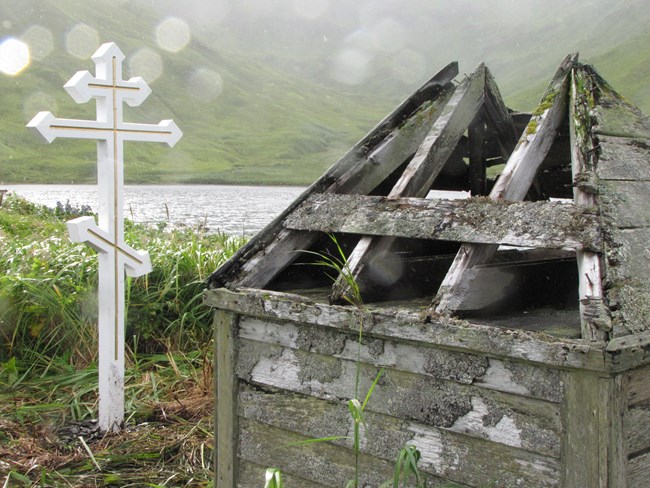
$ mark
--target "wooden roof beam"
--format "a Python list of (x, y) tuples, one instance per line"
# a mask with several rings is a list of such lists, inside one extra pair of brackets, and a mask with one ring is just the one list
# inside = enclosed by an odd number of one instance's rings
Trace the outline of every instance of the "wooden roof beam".
[(602, 251), (603, 245), (598, 216), (594, 214), (594, 207), (580, 206), (557, 202), (510, 202), (502, 201), (486, 202), (484, 198), (477, 198), (454, 200), (410, 198), (391, 199), (386, 197), (336, 194), (316, 194), (304, 202), (285, 222), (284, 227), (295, 230), (358, 234), (372, 236), (384, 236), (457, 241), (480, 244), (500, 244), (524, 247), (553, 249)]
[[(570, 70), (577, 61), (577, 55), (569, 55), (564, 59), (544, 94), (538, 107), (508, 161), (504, 170), (490, 193), (490, 198), (496, 200), (523, 200), (530, 188), (540, 166), (554, 141), (559, 127), (566, 114)], [(441, 313), (457, 310), (460, 306), (467, 291), (464, 281), (464, 272), (475, 265), (487, 263), (497, 251), (499, 245), (464, 244), (459, 251), (436, 296), (436, 312)]]
[[(592, 81), (577, 67), (573, 67), (571, 79), (571, 95), (569, 105), (569, 129), (571, 145), (571, 164), (574, 181), (574, 203), (581, 205), (595, 205), (596, 201), (594, 185), (597, 179), (594, 164), (589, 112), (594, 108), (590, 106), (590, 99), (593, 100), (592, 89)], [(582, 338), (596, 341), (605, 340), (612, 327), (608, 309), (604, 302), (602, 283), (602, 267), (600, 254), (592, 251), (580, 250), (577, 254), (581, 327)]]
[[(384, 151), (388, 151), (391, 146), (403, 143), (404, 138), (399, 135), (403, 129), (407, 130), (413, 124), (403, 123), (428, 100), (436, 101), (446, 95), (445, 89), (451, 87), (451, 82), (458, 73), (458, 64), (454, 61), (441, 70), (387, 116), (263, 230), (257, 234), (246, 244), (239, 249), (228, 261), (209, 277), (208, 284), (210, 288), (225, 286), (233, 288), (238, 287), (264, 288), (283, 270), (297, 258), (296, 250), (308, 249), (319, 236), (314, 233), (298, 233), (282, 229), (282, 221), (301, 203), (312, 194), (330, 191), (338, 191), (339, 180), (346, 181), (344, 191), (352, 193), (364, 193), (369, 182), (361, 168), (368, 167), (368, 154), (382, 145)], [(402, 164), (408, 154), (400, 162), (398, 158), (391, 160), (391, 164)], [(387, 137), (395, 142), (385, 144)]]
[[(405, 196), (425, 198), (435, 179), (456, 147), (462, 135), (483, 106), (486, 67), (482, 63), (472, 75), (461, 82), (447, 104), (388, 196), (390, 198), (397, 198)], [(363, 237), (348, 258), (348, 270), (354, 279), (358, 280), (365, 266), (377, 256), (383, 256), (391, 247), (394, 239), (389, 237), (376, 239), (372, 237)], [(331, 298), (332, 302), (342, 302), (349, 291), (347, 279), (339, 277), (334, 285)]]

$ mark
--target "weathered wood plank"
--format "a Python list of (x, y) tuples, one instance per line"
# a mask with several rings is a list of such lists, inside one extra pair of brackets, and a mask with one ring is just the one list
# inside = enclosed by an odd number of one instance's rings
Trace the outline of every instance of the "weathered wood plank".
[(402, 198), (394, 199), (378, 196), (319, 194), (308, 198), (285, 222), (285, 228), (333, 233), (338, 232), (378, 236), (390, 236), (518, 246), (575, 250), (579, 249), (602, 250), (602, 238), (599, 221), (593, 207), (568, 205), (558, 202), (512, 202), (488, 200), (484, 198), (461, 199), (457, 200)]
[[(380, 308), (365, 305), (363, 316), (367, 336), (393, 338), (401, 341), (435, 345), (467, 352), (483, 353), (495, 358), (510, 358), (543, 365), (601, 371), (617, 365), (608, 364), (602, 347), (561, 339), (527, 331), (503, 329), (442, 316), (430, 316), (422, 311), (414, 311), (402, 308)], [(302, 296), (286, 293), (252, 289), (243, 289), (235, 292), (222, 288), (205, 291), (205, 301), (206, 305), (260, 318), (297, 322), (346, 331), (358, 324), (359, 316), (356, 308), (313, 302)]]
[(608, 293), (614, 327), (624, 332), (637, 334), (650, 329), (650, 283), (647, 278), (650, 274), (650, 228), (641, 228), (637, 229), (626, 229), (613, 233), (612, 242), (608, 248), (608, 279), (611, 284)]
[(241, 317), (239, 325), (239, 337), (246, 339), (355, 361), (357, 357), (366, 364), (389, 367), (396, 370), (418, 374), (442, 380), (454, 381), (463, 384), (473, 384), (481, 387), (558, 403), (563, 398), (558, 370), (535, 366), (519, 362), (505, 361), (478, 355), (379, 338), (366, 335), (359, 350), (357, 332), (308, 326), (304, 324), (282, 323), (250, 317)]
[(630, 408), (625, 417), (625, 431), (627, 452), (628, 456), (633, 457), (643, 452), (647, 452), (650, 448), (650, 403), (641, 403)]
[(630, 407), (635, 406), (641, 403), (650, 403), (650, 368), (646, 367), (638, 368), (628, 373), (628, 400)]
[[(329, 443), (303, 443), (309, 438), (262, 423), (242, 418), (242, 440), (240, 450), (241, 456), (244, 460), (264, 465), (274, 464), (284, 472), (317, 483), (325, 484), (329, 486), (344, 487), (354, 476), (354, 457), (349, 449)], [(360, 462), (361, 468), (360, 486), (376, 487), (393, 477), (394, 471), (394, 462), (385, 461), (369, 455), (362, 453)], [(436, 476), (428, 476), (426, 488), (432, 488), (441, 484), (444, 480)], [(462, 488), (468, 488), (460, 484)]]
[(639, 139), (605, 136), (601, 135), (599, 138), (599, 153), (597, 171), (599, 178), (609, 180), (650, 181), (650, 144), (647, 140)]
[[(386, 368), (365, 411), (388, 415), (442, 429), (559, 458), (559, 410), (556, 404), (437, 379)], [(237, 367), (239, 376), (253, 383), (314, 396), (324, 400), (343, 402), (355, 394), (356, 362), (304, 351), (266, 345), (266, 350), (259, 343), (242, 339), (241, 357)], [(362, 362), (360, 369), (359, 395), (364, 398), (380, 368)]]
[(593, 112), (596, 122), (595, 133), (600, 136), (627, 137), (638, 139), (650, 139), (650, 121), (639, 109), (621, 96), (589, 65), (582, 68), (590, 79), (595, 80), (595, 84), (598, 88), (597, 93), (598, 103)]
[[(485, 67), (481, 64), (474, 73), (459, 85), (397, 182), (389, 193), (388, 198), (409, 197), (425, 197), (429, 191), (433, 182), (456, 147), (461, 137), (481, 108), (483, 103), (485, 79)], [(394, 238), (381, 238), (373, 242), (373, 237), (363, 237), (348, 258), (349, 273), (361, 287), (365, 280), (361, 276), (367, 263), (389, 251)], [(340, 302), (350, 290), (345, 277), (339, 277), (333, 287), (332, 302)], [(363, 288), (360, 293), (363, 297)]]
[[(524, 483), (524, 476), (532, 483), (542, 480), (547, 481), (551, 473), (558, 473), (558, 461), (546, 456), (541, 456), (481, 439), (473, 439), (465, 436), (392, 417), (367, 411), (366, 418), (366, 428), (362, 431), (361, 445), (364, 453), (389, 462), (397, 459), (401, 447), (407, 444), (414, 444), (421, 451), (422, 457), (419, 465), (422, 470), (454, 481), (473, 485), (488, 479), (498, 479), (507, 486), (516, 486), (517, 481)], [(343, 403), (324, 402), (313, 397), (278, 391), (265, 392), (243, 386), (241, 391), (239, 401), (241, 416), (311, 438), (319, 438), (337, 435), (348, 436), (352, 433), (347, 406)], [(337, 440), (333, 443), (351, 448), (352, 442), (350, 438)], [(519, 469), (504, 469), (516, 463), (520, 465)]]
[[(547, 154), (556, 136), (557, 130), (565, 116), (568, 86), (568, 75), (578, 56), (568, 56), (561, 64), (545, 93), (536, 112), (509, 159), (503, 172), (490, 192), (490, 198), (497, 200), (522, 200), (529, 190), (539, 167)], [(497, 245), (481, 245), (469, 244), (461, 247), (454, 262), (441, 286), (434, 302), (436, 311), (442, 313), (457, 310), (462, 302), (468, 288), (463, 282), (465, 270), (488, 261), (492, 258), (498, 249)]]
[[(601, 183), (602, 192), (604, 201), (609, 205), (610, 214), (617, 226), (622, 229), (650, 227), (650, 207), (648, 204), (648, 198), (650, 194), (650, 181), (616, 181), (608, 180)], [(650, 160), (648, 164), (650, 167)]]
[(599, 441), (599, 412), (600, 408), (599, 393), (599, 378), (593, 374), (573, 371), (565, 374), (563, 378), (565, 387), (565, 403), (562, 410), (562, 421), (564, 429), (564, 436), (562, 442), (562, 487), (601, 487)]
[(470, 125), (468, 129), (469, 149), (469, 160), (470, 192), (472, 196), (482, 196), (487, 194), (486, 186), (487, 180), (486, 170), (487, 168), (484, 148), (486, 131), (485, 123), (480, 114)]
[(519, 132), (517, 132), (512, 116), (502, 99), (499, 89), (490, 71), (486, 68), (485, 87), (484, 108), (488, 125), (494, 130), (501, 150), (501, 154), (506, 161), (508, 160), (517, 143)]
[[(322, 176), (315, 182), (262, 231), (257, 234), (243, 246), (223, 265), (208, 278), (209, 287), (232, 286), (249, 286), (262, 288), (267, 284), (279, 273), (283, 266), (289, 265), (292, 259), (286, 260), (287, 256), (295, 257), (294, 249), (307, 249), (317, 236), (304, 233), (292, 233), (281, 230), (281, 223), (293, 210), (295, 206), (312, 194), (327, 191), (350, 171), (356, 172), (359, 165), (365, 166), (368, 154), (374, 150), (394, 129), (399, 131), (399, 126), (424, 103), (428, 100), (436, 100), (445, 87), (449, 87), (451, 81), (458, 73), (458, 63), (450, 63), (401, 104), (365, 136)], [(246, 273), (251, 273), (251, 268), (261, 272), (247, 277)], [(281, 265), (268, 264), (278, 260), (283, 260)], [(346, 191), (355, 192), (349, 186)]]
[(236, 339), (237, 315), (229, 311), (217, 310), (215, 314), (214, 326), (215, 330), (215, 409), (214, 417), (215, 433), (215, 476), (217, 488), (231, 488), (237, 485), (237, 452), (238, 438), (237, 395), (238, 381), (235, 371), (235, 365), (237, 361)]
[[(239, 460), (239, 482), (238, 487), (247, 488), (263, 488), (265, 485), (265, 473), (267, 468), (276, 466), (262, 466), (251, 461)], [(331, 488), (331, 484), (327, 482), (324, 484), (318, 483), (301, 478), (286, 472), (282, 472), (282, 476), (283, 486), (290, 488)]]
[[(572, 173), (574, 177), (574, 200), (575, 204), (596, 205), (594, 146), (591, 135), (592, 131), (590, 114), (593, 107), (591, 101), (593, 99), (591, 81), (579, 68), (573, 68), (571, 80), (571, 96), (569, 102), (569, 125)], [(603, 300), (601, 257), (594, 252), (585, 252), (578, 250), (577, 255), (580, 309), (582, 334), (583, 338), (595, 341), (605, 340), (612, 327), (608, 311)]]
[(628, 471), (627, 474), (628, 479), (627, 482), (627, 488), (647, 488), (650, 477), (650, 453), (645, 453), (630, 459), (627, 464)]
[(605, 488), (614, 487), (627, 487), (627, 476), (626, 463), (628, 454), (627, 447), (627, 441), (625, 433), (626, 417), (628, 413), (627, 391), (628, 387), (628, 380), (626, 375), (622, 374), (609, 378), (600, 378), (599, 383), (600, 401), (597, 421), (599, 425), (600, 449), (599, 461), (601, 481), (601, 486)]

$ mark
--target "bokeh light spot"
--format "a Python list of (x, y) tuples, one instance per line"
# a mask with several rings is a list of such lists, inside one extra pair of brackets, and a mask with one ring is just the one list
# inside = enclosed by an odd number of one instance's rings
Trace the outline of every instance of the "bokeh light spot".
[(163, 72), (163, 64), (161, 56), (156, 52), (149, 48), (142, 48), (128, 58), (129, 72), (134, 76), (140, 76), (148, 83), (150, 83), (157, 79)]
[(65, 44), (67, 52), (73, 56), (82, 59), (90, 58), (99, 46), (99, 35), (97, 31), (86, 24), (81, 23), (76, 25), (69, 31), (65, 34)]
[(315, 19), (321, 16), (325, 13), (328, 8), (329, 4), (328, 0), (294, 0), (293, 5), (294, 11), (300, 16), (310, 19)]
[(207, 101), (211, 100), (219, 96), (223, 90), (223, 81), (221, 76), (215, 71), (205, 68), (199, 68), (193, 72), (188, 81), (188, 89), (191, 94), (197, 97)]
[(394, 77), (399, 80), (410, 86), (414, 86), (423, 81), (423, 78), (426, 74), (426, 61), (423, 55), (416, 50), (407, 49), (395, 54), (391, 64)]
[(340, 51), (334, 59), (332, 69), (332, 77), (336, 80), (345, 84), (354, 85), (362, 83), (369, 75), (370, 67), (370, 63), (372, 59), (372, 55), (366, 51), (354, 48), (347, 48)]
[(34, 115), (41, 111), (50, 111), (57, 114), (57, 101), (53, 96), (40, 91), (36, 91), (28, 96), (23, 103), (23, 113), (26, 122), (32, 119)]
[(372, 30), (375, 34), (380, 49), (385, 52), (394, 53), (403, 48), (406, 44), (406, 30), (401, 23), (391, 18), (384, 18), (374, 26)]
[(29, 45), (30, 51), (32, 58), (39, 61), (43, 59), (52, 52), (54, 45), (53, 35), (52, 35), (51, 31), (46, 28), (39, 25), (33, 25), (27, 29), (21, 37), (21, 39)]
[(16, 75), (25, 69), (29, 65), (30, 59), (30, 54), (28, 45), (20, 40), (13, 38), (6, 38), (0, 45), (0, 72), (9, 75)]
[(178, 52), (187, 46), (191, 38), (190, 29), (186, 22), (176, 17), (169, 17), (161, 22), (156, 28), (155, 35), (158, 46), (167, 51), (174, 52)]

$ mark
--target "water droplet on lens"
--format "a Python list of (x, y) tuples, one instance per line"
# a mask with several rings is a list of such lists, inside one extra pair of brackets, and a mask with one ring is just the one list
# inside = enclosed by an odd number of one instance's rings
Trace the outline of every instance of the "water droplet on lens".
[(99, 46), (99, 35), (96, 30), (84, 23), (81, 23), (74, 26), (65, 36), (65, 43), (66, 49), (71, 55), (81, 59), (89, 59)]
[(21, 39), (29, 45), (31, 55), (34, 60), (42, 60), (52, 52), (54, 45), (53, 36), (50, 30), (39, 25), (33, 25), (27, 29), (21, 37)]
[(129, 72), (133, 76), (141, 76), (148, 84), (154, 81), (163, 73), (163, 64), (161, 56), (156, 52), (149, 48), (142, 48), (128, 58)]
[(176, 17), (169, 17), (162, 21), (156, 28), (155, 34), (157, 43), (160, 48), (172, 52), (178, 52), (187, 46), (191, 38), (190, 29), (186, 22)]
[(223, 90), (223, 81), (221, 76), (215, 71), (205, 68), (199, 68), (193, 72), (188, 82), (188, 88), (190, 93), (204, 100), (209, 101), (219, 96)]

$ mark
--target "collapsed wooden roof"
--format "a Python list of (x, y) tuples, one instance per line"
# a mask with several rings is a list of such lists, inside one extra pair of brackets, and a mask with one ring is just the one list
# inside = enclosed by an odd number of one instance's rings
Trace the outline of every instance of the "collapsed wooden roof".
[[(650, 213), (643, 200), (650, 194), (650, 121), (618, 94), (589, 66), (578, 63), (576, 54), (565, 57), (533, 114), (516, 114), (507, 108), (488, 69), (483, 65), (457, 83), (458, 67), (454, 62), (439, 72), (384, 119), (282, 213), (209, 278), (209, 287), (273, 289), (280, 286), (306, 289), (314, 284), (303, 277), (308, 272), (291, 264), (309, 262), (309, 257), (326, 252), (344, 252), (348, 267), (366, 302), (422, 295), (430, 297), (429, 314), (457, 314), (498, 310), (510, 295), (536, 295), (546, 289), (552, 302), (566, 300), (561, 294), (575, 284), (572, 300), (579, 313), (582, 338), (604, 341), (650, 329)], [(466, 191), (472, 198), (455, 200), (427, 197), (432, 190)], [(331, 302), (341, 302), (350, 283), (338, 276), (331, 289)], [(337, 236), (335, 251), (328, 235)]]

